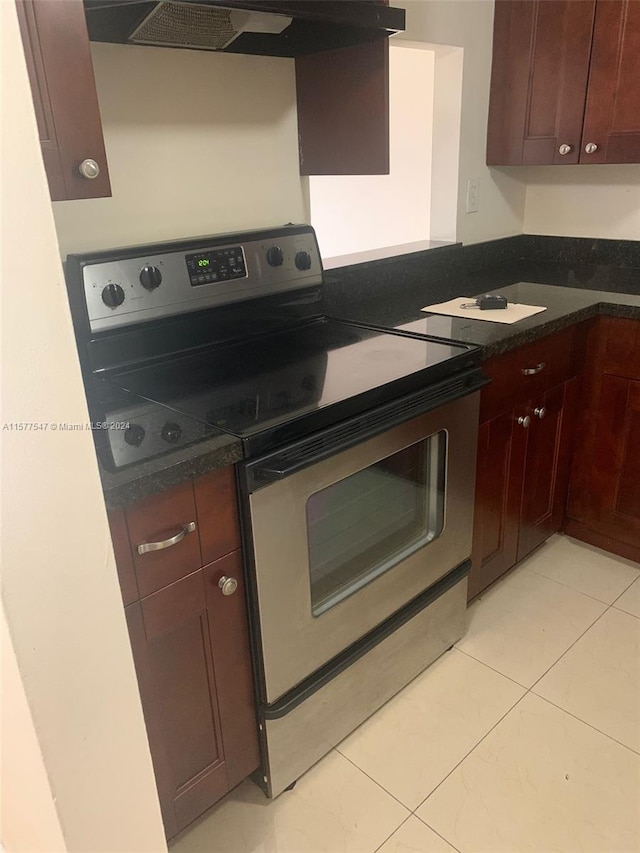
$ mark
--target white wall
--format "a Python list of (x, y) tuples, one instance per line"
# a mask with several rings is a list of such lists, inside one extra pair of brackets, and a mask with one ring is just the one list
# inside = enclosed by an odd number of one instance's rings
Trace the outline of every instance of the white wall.
[(430, 239), (431, 154), (433, 127), (433, 107), (435, 55), (433, 51), (409, 46), (396, 41), (391, 44), (389, 52), (389, 102), (390, 170), (389, 175), (331, 176), (311, 176), (309, 180), (311, 222), (316, 230), (321, 253), (325, 259), (381, 247), (393, 246)]
[(1, 759), (2, 777), (2, 847), (9, 853), (20, 851), (62, 853), (66, 849), (42, 755), (30, 712), (3, 609), (2, 616), (2, 631), (0, 647), (2, 651), (2, 751)]
[(305, 221), (307, 214), (299, 175), (294, 60), (139, 46), (93, 44), (92, 53), (113, 193), (113, 198), (54, 203), (54, 213), (62, 253), (207, 234)]
[[(18, 666), (66, 849), (73, 852), (160, 853), (165, 847), (150, 758), (91, 435), (89, 431), (41, 431), (2, 430), (3, 558), (3, 605)], [(14, 3), (0, 2), (2, 21), (3, 214), (2, 227), (3, 334), (2, 395), (3, 423), (86, 423), (88, 418), (71, 322)], [(20, 838), (20, 814), (7, 814), (12, 850), (33, 850), (33, 831)], [(47, 792), (41, 772), (34, 780), (34, 806)], [(50, 810), (47, 833), (50, 838), (57, 833)], [(21, 690), (17, 678), (9, 686)], [(24, 774), (14, 784), (24, 785)], [(37, 752), (30, 755), (36, 767)]]
[[(467, 243), (471, 243), (522, 233), (526, 188), (523, 174), (517, 170), (490, 169), (485, 165), (487, 125), (493, 30), (493, 0), (406, 0), (401, 4), (407, 9), (407, 30), (396, 38), (464, 48), (461, 129), (459, 164), (457, 239)], [(480, 209), (478, 213), (465, 214), (466, 188), (467, 179), (478, 179), (480, 184)]]
[(523, 231), (527, 233), (596, 238), (606, 238), (640, 240), (640, 165), (578, 165), (574, 166), (531, 167), (526, 170), (527, 190)]

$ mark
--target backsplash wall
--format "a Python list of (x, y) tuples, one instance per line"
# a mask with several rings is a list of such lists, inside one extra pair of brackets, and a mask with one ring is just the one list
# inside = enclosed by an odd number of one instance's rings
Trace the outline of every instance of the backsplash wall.
[(61, 254), (117, 246), (273, 225), (306, 219), (303, 185), (299, 176), (294, 61), (289, 59), (106, 44), (91, 45), (113, 194), (112, 198), (53, 203)]
[(531, 234), (627, 240), (640, 240), (640, 165), (592, 165), (529, 167), (526, 171), (527, 188), (523, 232)]

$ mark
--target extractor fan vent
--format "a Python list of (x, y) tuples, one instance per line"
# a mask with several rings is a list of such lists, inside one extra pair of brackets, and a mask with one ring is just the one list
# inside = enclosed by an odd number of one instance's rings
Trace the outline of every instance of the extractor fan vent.
[(222, 50), (244, 32), (280, 33), (288, 26), (292, 19), (286, 16), (260, 12), (251, 12), (204, 5), (188, 4), (177, 2), (160, 2), (130, 36), (129, 42), (162, 46), (187, 47), (212, 50)]

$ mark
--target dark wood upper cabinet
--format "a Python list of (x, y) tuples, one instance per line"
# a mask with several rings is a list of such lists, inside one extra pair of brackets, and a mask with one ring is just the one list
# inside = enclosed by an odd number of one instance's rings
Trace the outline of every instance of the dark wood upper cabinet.
[(385, 39), (352, 47), (296, 57), (296, 76), (300, 169), (301, 175), (389, 174), (389, 43)]
[[(53, 201), (111, 196), (111, 190), (83, 0), (18, 0), (18, 15), (51, 197)], [(353, 45), (336, 35), (335, 43), (349, 46), (296, 56), (296, 69), (300, 162), (300, 174), (389, 174), (389, 98), (388, 39), (379, 34), (372, 40)], [(348, 7), (355, 23), (361, 16), (364, 23), (375, 21), (377, 3), (351, 3)], [(90, 10), (94, 16), (134, 6), (100, 3)], [(340, 34), (341, 27), (318, 23), (316, 27)], [(398, 26), (404, 22), (404, 11), (389, 9), (398, 19)], [(94, 162), (99, 170), (97, 177), (91, 177)], [(319, 8), (324, 15), (330, 4), (323, 3)], [(341, 12), (342, 5), (332, 4)]]
[(524, 165), (640, 162), (640, 1), (632, 0), (496, 0), (487, 150), (487, 165)]
[[(17, 9), (34, 103), (44, 162), (52, 201), (104, 197), (111, 195), (110, 183), (87, 30), (82, 0), (18, 0)], [(96, 178), (81, 175), (81, 168), (93, 175), (92, 163), (97, 164), (99, 172)]]
[(587, 144), (592, 143), (599, 147), (590, 156), (583, 153), (582, 162), (605, 163), (640, 163), (640, 2), (636, 0), (597, 0), (589, 82), (583, 136), (583, 152)]

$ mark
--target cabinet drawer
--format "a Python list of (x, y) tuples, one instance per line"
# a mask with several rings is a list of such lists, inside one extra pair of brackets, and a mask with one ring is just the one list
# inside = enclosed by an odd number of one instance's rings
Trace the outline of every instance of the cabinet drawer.
[(212, 562), (240, 547), (240, 534), (237, 507), (235, 475), (233, 465), (213, 471), (194, 480), (194, 487), (203, 565)]
[[(126, 510), (131, 550), (139, 591), (143, 597), (198, 569), (202, 563), (193, 484), (188, 481), (166, 491), (142, 500)], [(165, 546), (157, 550), (146, 550), (145, 546), (160, 542)]]
[(483, 389), (480, 410), (480, 421), (483, 423), (511, 409), (516, 405), (544, 393), (551, 388), (578, 374), (582, 368), (581, 326), (575, 326), (486, 361), (482, 369), (492, 380), (492, 384)]

